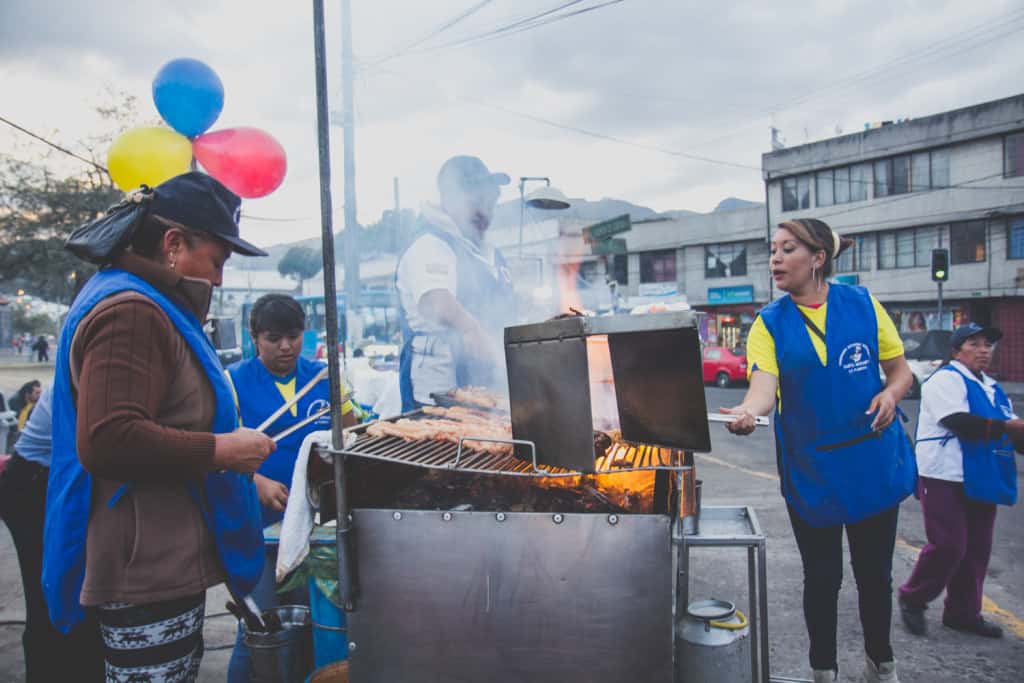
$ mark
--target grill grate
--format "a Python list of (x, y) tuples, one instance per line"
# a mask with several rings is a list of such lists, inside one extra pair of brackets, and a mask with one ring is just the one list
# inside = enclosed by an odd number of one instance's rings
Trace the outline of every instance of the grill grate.
[[(505, 441), (467, 437), (457, 444), (444, 441), (407, 441), (397, 437), (378, 437), (365, 434), (366, 424), (346, 430), (348, 446), (336, 451), (327, 451), (342, 455), (386, 461), (420, 467), (470, 473), (536, 477), (574, 477), (584, 474), (578, 471), (537, 463), (536, 450), (532, 442), (512, 439)], [(595, 471), (586, 475), (596, 475), (645, 470), (682, 470), (690, 466), (683, 451), (650, 445), (617, 442), (602, 456), (595, 459)], [(532, 460), (523, 460), (510, 455), (493, 454), (465, 446), (464, 441), (511, 443), (520, 444), (530, 449)], [(400, 416), (412, 419), (418, 416), (418, 412)]]

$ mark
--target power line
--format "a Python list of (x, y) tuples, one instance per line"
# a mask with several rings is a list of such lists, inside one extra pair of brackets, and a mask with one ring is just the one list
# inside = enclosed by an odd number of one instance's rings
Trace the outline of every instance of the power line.
[(85, 163), (90, 165), (103, 172), (108, 173), (107, 169), (94, 161), (83, 157), (43, 137), (17, 124), (0, 115), (0, 122), (5, 124), (61, 152)]
[[(619, 144), (695, 161), (761, 172), (761, 167), (707, 157), (669, 149), (621, 138), (607, 134), (554, 121), (531, 114), (517, 111), (467, 96), (453, 95), (452, 98), (544, 125)], [(386, 73), (413, 84), (413, 79), (393, 70), (381, 68), (381, 72)]]
[(475, 13), (493, 2), (495, 0), (484, 0), (472, 6), (436, 27), (425, 35), (408, 43), (401, 47), (393, 50), (382, 57), (376, 58), (370, 58), (368, 61), (372, 64), (378, 64), (386, 62), (398, 57), (406, 53), (413, 48), (431, 40), (445, 31), (453, 27)]

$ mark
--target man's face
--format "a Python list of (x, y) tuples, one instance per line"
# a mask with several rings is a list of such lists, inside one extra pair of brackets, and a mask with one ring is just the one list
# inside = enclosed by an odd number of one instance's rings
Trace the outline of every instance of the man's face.
[(496, 204), (500, 195), (499, 187), (492, 183), (484, 183), (467, 188), (457, 187), (448, 191), (442, 198), (442, 204), (445, 211), (465, 234), (475, 237), (482, 237), (490, 225)]

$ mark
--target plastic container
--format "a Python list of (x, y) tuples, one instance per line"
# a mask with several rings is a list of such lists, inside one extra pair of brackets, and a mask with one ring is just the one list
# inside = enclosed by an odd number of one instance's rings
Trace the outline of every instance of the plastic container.
[(344, 611), (334, 605), (311, 578), (309, 582), (310, 610), (311, 616), (315, 665), (317, 669), (348, 658), (348, 640), (346, 622)]

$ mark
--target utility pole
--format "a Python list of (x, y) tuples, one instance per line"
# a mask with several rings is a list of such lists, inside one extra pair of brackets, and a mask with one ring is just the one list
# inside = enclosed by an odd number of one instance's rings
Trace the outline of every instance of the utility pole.
[[(355, 187), (354, 138), (354, 98), (353, 90), (354, 70), (352, 44), (351, 15), (351, 0), (341, 0), (342, 18), (342, 60), (344, 187), (344, 286), (346, 305), (346, 318), (351, 322), (355, 316), (359, 301), (360, 286), (357, 211)], [(350, 323), (348, 328), (350, 339), (354, 327)]]

